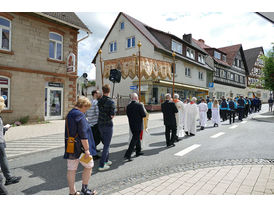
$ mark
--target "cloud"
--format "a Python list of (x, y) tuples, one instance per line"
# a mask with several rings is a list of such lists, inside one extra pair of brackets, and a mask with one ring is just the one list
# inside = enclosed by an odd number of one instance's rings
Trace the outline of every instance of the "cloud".
[[(180, 38), (186, 33), (192, 33), (193, 38), (198, 39), (204, 39), (207, 45), (218, 48), (241, 43), (244, 49), (263, 46), (266, 51), (270, 49), (274, 34), (273, 25), (255, 13), (223, 12), (225, 13), (217, 12), (161, 12), (157, 11), (149, 12), (143, 12), (133, 11), (128, 13), (128, 14), (146, 24), (157, 29), (174, 34)], [(79, 44), (79, 54), (78, 60), (79, 64), (78, 68), (79, 70), (78, 75), (81, 75), (84, 70), (89, 74), (91, 78), (95, 79), (95, 69), (91, 62), (98, 50), (101, 44), (116, 18), (119, 12), (107, 13), (109, 12), (83, 13), (81, 12), (77, 14), (80, 18), (90, 29), (93, 33), (90, 37)], [(80, 33), (79, 38), (85, 35), (84, 33)]]

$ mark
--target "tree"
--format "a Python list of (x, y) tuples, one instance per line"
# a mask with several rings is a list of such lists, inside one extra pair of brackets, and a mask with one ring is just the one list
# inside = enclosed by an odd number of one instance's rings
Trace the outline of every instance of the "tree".
[(262, 57), (264, 61), (264, 65), (263, 70), (264, 75), (262, 79), (263, 79), (263, 85), (265, 89), (269, 89), (270, 91), (274, 91), (274, 43), (272, 43), (273, 47), (272, 48), (267, 54), (267, 55)]

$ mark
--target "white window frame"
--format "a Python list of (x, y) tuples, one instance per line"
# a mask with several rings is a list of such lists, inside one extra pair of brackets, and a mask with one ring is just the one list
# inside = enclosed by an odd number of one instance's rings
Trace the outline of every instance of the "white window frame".
[[(128, 37), (126, 40), (126, 47), (127, 49), (134, 48), (136, 47), (136, 37), (134, 36), (130, 36), (132, 37)], [(133, 47), (132, 44), (132, 39), (135, 38), (135, 44)], [(130, 39), (130, 47), (128, 47), (128, 39)]]
[[(10, 27), (5, 27), (7, 26), (0, 25), (0, 50), (7, 51), (11, 51), (11, 36), (12, 30), (11, 32), (12, 25), (12, 21), (2, 16), (0, 16), (0, 18), (2, 18), (10, 22)], [(2, 48), (2, 29), (10, 30), (9, 31), (9, 49)]]
[[(121, 22), (120, 23), (120, 30), (124, 30), (125, 28), (125, 22), (123, 21)], [(124, 25), (122, 29), (122, 23)]]
[[(113, 53), (117, 52), (117, 41), (113, 41), (109, 43), (109, 53)], [(111, 51), (111, 44), (113, 44), (113, 51)], [(115, 45), (114, 47), (115, 44), (116, 42), (116, 51), (115, 49)]]
[[(53, 42), (55, 43), (54, 54), (54, 58), (53, 58), (49, 56), (49, 59), (51, 59), (59, 61), (63, 61), (63, 38), (64, 38), (63, 35), (60, 34), (55, 32), (49, 32), (49, 42)], [(62, 46), (60, 47), (62, 47), (61, 52), (61, 59), (57, 59), (57, 43), (61, 44), (59, 43), (61, 43)], [(60, 36), (61, 36), (62, 40), (62, 41), (59, 41), (54, 39), (50, 39), (50, 35), (51, 33), (56, 34)]]
[(172, 51), (173, 51), (177, 53), (182, 54), (183, 49), (183, 45), (180, 43), (172, 39), (171, 48), (172, 46)]
[(7, 96), (8, 100), (8, 105), (3, 109), (5, 110), (9, 110), (10, 108), (10, 78), (6, 76), (0, 76), (2, 78), (4, 78), (8, 80), (8, 85), (1, 85), (0, 83), (0, 95), (1, 93), (1, 89), (3, 88), (7, 88), (8, 90), (8, 98)]
[(199, 53), (198, 56), (198, 62), (203, 63), (201, 64), (205, 64), (205, 56)]
[[(191, 69), (189, 67), (185, 67), (185, 75), (186, 77), (191, 77)], [(188, 73), (186, 74), (186, 73)], [(187, 71), (187, 72), (186, 72)]]
[[(186, 55), (188, 58), (195, 59), (195, 51), (192, 49), (188, 47), (187, 47), (186, 51)], [(189, 54), (189, 55), (188, 56), (188, 54)]]
[(198, 74), (199, 81), (200, 80), (204, 80), (203, 76), (203, 72), (199, 71)]

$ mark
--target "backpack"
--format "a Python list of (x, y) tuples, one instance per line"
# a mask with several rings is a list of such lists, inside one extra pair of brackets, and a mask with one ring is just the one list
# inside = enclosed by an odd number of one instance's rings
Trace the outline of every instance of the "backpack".
[(232, 111), (233, 110), (235, 109), (234, 104), (234, 103), (235, 102), (231, 101), (229, 103), (229, 107)]
[(238, 102), (239, 105), (243, 107), (245, 106), (244, 100), (243, 99), (239, 99)]
[(221, 108), (227, 108), (227, 102), (226, 101), (222, 101), (221, 106)]

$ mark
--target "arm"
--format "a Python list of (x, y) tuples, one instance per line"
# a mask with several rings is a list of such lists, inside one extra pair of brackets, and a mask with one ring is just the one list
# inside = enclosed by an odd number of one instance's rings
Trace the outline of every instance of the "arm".
[(142, 118), (146, 117), (146, 112), (145, 114), (144, 108), (141, 104), (139, 107), (140, 108), (139, 111)]
[(174, 113), (178, 113), (178, 110), (175, 104), (176, 103), (173, 103)]
[(89, 125), (85, 122), (86, 120), (87, 119), (83, 118), (78, 122), (77, 127), (78, 135), (84, 148), (85, 152), (85, 158), (87, 158), (90, 154), (89, 149), (89, 145), (87, 133), (88, 130), (87, 125)]

